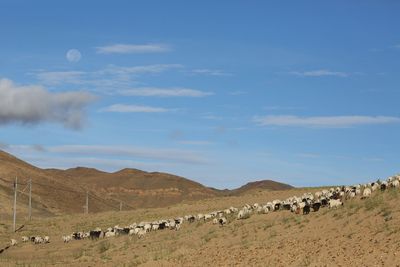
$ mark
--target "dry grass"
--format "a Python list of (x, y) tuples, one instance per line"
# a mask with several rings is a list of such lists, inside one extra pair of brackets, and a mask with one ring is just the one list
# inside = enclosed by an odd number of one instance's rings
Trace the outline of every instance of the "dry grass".
[(49, 234), (51, 238), (51, 244), (41, 245), (21, 244), (6, 251), (0, 256), (0, 266), (47, 266), (51, 265), (64, 266), (173, 266), (236, 265), (265, 266), (330, 266), (334, 265), (351, 266), (396, 266), (398, 257), (397, 252), (400, 245), (400, 211), (397, 204), (397, 193), (390, 191), (383, 193), (378, 192), (369, 199), (365, 200), (358, 199), (345, 202), (344, 207), (331, 210), (324, 208), (316, 213), (312, 212), (308, 215), (296, 215), (287, 211), (273, 212), (266, 214), (254, 214), (246, 220), (236, 220), (234, 216), (228, 218), (229, 223), (223, 227), (210, 223), (185, 223), (179, 232), (167, 230), (149, 233), (142, 240), (135, 237), (123, 236), (96, 241), (87, 240), (73, 241), (68, 244), (62, 244), (61, 235), (76, 230), (84, 230), (98, 226), (105, 228), (116, 224), (123, 225), (144, 220), (151, 220), (159, 218), (171, 218), (179, 215), (194, 214), (246, 203), (265, 202), (275, 198), (283, 198), (304, 191), (297, 189), (289, 192), (283, 191), (281, 197), (276, 196), (280, 192), (264, 192), (257, 195), (248, 195), (240, 197), (226, 197), (172, 206), (168, 209), (158, 209), (138, 210), (130, 212), (110, 212), (86, 216), (63, 216), (32, 221), (17, 235), (10, 234), (7, 221), (1, 226), (0, 240), (3, 245), (12, 237), (19, 237), (28, 233)]

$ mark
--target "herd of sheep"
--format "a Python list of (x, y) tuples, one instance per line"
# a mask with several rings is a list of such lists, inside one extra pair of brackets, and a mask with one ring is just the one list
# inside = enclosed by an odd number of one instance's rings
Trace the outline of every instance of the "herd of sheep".
[[(135, 235), (139, 238), (144, 237), (149, 231), (172, 230), (178, 231), (184, 223), (203, 222), (212, 221), (213, 224), (217, 224), (222, 226), (228, 223), (227, 217), (236, 216), (237, 219), (245, 219), (250, 217), (254, 213), (262, 214), (284, 210), (288, 210), (297, 214), (307, 214), (312, 211), (317, 212), (321, 207), (337, 208), (343, 205), (343, 201), (349, 199), (359, 196), (363, 199), (370, 197), (373, 192), (379, 190), (383, 191), (389, 188), (396, 188), (400, 187), (400, 175), (396, 175), (388, 178), (384, 181), (378, 181), (366, 184), (359, 184), (352, 186), (345, 186), (327, 189), (322, 190), (314, 193), (304, 193), (301, 197), (296, 196), (290, 197), (282, 201), (277, 199), (262, 205), (255, 203), (252, 205), (246, 204), (240, 209), (232, 207), (222, 210), (214, 211), (206, 214), (188, 215), (171, 219), (163, 219), (150, 222), (133, 223), (124, 227), (116, 226), (107, 228), (104, 232), (100, 227), (89, 231), (76, 232), (62, 236), (63, 243), (68, 243), (73, 240), (109, 238), (121, 235)], [(43, 244), (51, 242), (48, 236), (43, 237), (37, 236), (30, 237), (22, 236), (22, 242), (26, 242), (30, 241), (35, 244)], [(12, 239), (11, 246), (15, 246), (18, 240)]]

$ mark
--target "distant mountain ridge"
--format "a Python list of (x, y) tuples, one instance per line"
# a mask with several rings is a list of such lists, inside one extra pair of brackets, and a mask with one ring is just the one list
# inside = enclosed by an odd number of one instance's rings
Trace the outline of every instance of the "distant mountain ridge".
[[(87, 191), (89, 195), (89, 212), (97, 212), (111, 210), (117, 210), (122, 201), (124, 209), (159, 207), (169, 206), (183, 201), (209, 198), (227, 195), (239, 195), (258, 190), (287, 190), (293, 186), (269, 180), (251, 182), (239, 188), (232, 190), (220, 190), (208, 187), (183, 177), (161, 172), (148, 172), (136, 169), (124, 169), (111, 173), (98, 170), (93, 168), (79, 167), (64, 170), (56, 169), (44, 169), (38, 168), (17, 158), (10, 154), (0, 150), (0, 201), (6, 205), (0, 207), (0, 214), (9, 214), (12, 203), (12, 185), (14, 177), (18, 176), (18, 183), (25, 187), (29, 179), (32, 179), (32, 195), (34, 212), (41, 214), (82, 213)], [(26, 207), (26, 194), (21, 194), (21, 199), (18, 204), (23, 203), (21, 207), (23, 212)]]

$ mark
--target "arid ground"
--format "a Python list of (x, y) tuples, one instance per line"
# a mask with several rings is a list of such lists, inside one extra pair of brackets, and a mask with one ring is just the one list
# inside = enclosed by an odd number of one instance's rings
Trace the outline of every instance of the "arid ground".
[[(246, 203), (263, 203), (277, 198), (282, 199), (287, 197), (317, 190), (309, 187), (282, 191), (263, 191), (241, 196), (221, 197), (178, 204), (170, 207), (117, 212), (111, 212), (83, 215), (68, 215), (42, 219), (36, 218), (15, 234), (10, 232), (11, 222), (2, 220), (0, 241), (3, 247), (9, 243), (10, 238), (18, 238), (19, 244), (6, 250), (0, 255), (0, 266), (123, 266), (217, 266), (400, 266), (400, 208), (398, 204), (400, 193), (397, 189), (374, 193), (370, 199), (362, 200), (358, 198), (346, 201), (343, 207), (336, 209), (323, 208), (319, 211), (304, 215), (298, 215), (285, 210), (263, 214), (253, 213), (249, 219), (239, 220), (234, 217), (228, 217), (228, 224), (224, 226), (213, 225), (211, 221), (205, 222), (184, 223), (179, 231), (167, 230), (150, 232), (141, 240), (134, 236), (122, 236), (97, 240), (74, 240), (67, 244), (62, 243), (61, 236), (75, 231), (88, 230), (98, 227), (105, 228), (118, 224), (122, 226), (135, 222), (160, 219), (207, 212), (232, 206), (240, 207)], [(24, 235), (49, 235), (51, 239), (50, 244), (21, 243), (20, 237)]]

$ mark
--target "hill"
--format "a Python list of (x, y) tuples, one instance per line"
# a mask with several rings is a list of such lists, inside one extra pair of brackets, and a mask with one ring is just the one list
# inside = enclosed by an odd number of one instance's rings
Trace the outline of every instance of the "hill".
[(228, 193), (234, 195), (238, 195), (247, 194), (256, 191), (271, 190), (275, 191), (276, 190), (288, 190), (293, 188), (293, 186), (286, 184), (270, 180), (259, 180), (261, 181), (256, 181), (247, 183), (247, 184), (242, 186), (239, 188), (232, 190)]
[(14, 177), (18, 177), (19, 190), (18, 199), (18, 210), (26, 215), (27, 191), (28, 181), (32, 178), (32, 194), (34, 214), (42, 216), (47, 215), (54, 215), (66, 213), (83, 213), (87, 192), (89, 197), (89, 212), (96, 212), (114, 210), (119, 210), (122, 202), (122, 209), (148, 208), (163, 207), (186, 201), (191, 201), (228, 195), (240, 195), (257, 189), (280, 190), (291, 188), (287, 185), (268, 180), (251, 183), (234, 190), (221, 190), (210, 188), (186, 178), (162, 172), (147, 172), (135, 169), (125, 169), (111, 173), (91, 168), (78, 167), (65, 170), (55, 169), (44, 169), (38, 168), (0, 150), (0, 199), (5, 205), (0, 206), (0, 215), (9, 216), (11, 213)]

